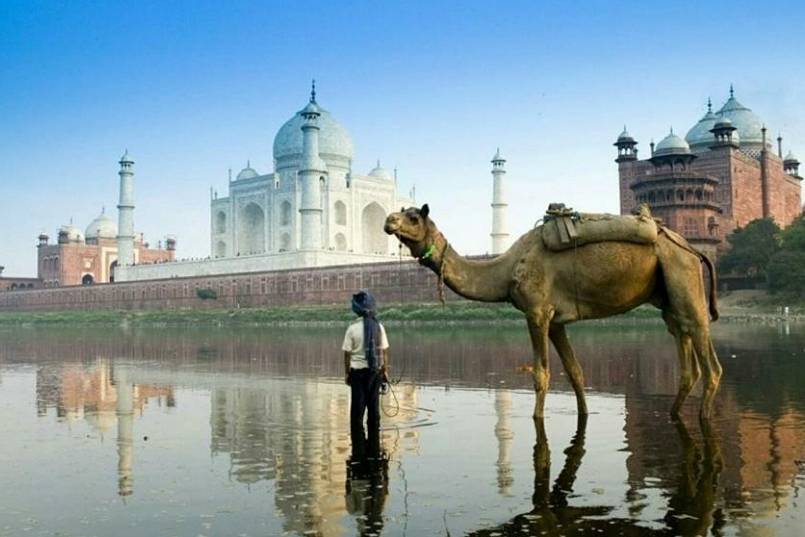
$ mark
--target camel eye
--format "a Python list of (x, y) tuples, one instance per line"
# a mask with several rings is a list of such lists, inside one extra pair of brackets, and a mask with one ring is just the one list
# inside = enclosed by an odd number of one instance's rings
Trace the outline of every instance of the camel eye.
[(412, 223), (417, 224), (419, 223), (419, 218), (416, 216), (411, 216), (410, 218)]

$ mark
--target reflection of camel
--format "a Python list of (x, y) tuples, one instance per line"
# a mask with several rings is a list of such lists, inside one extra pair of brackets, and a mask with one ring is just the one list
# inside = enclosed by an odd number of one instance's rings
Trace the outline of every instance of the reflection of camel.
[[(593, 243), (558, 252), (546, 250), (541, 239), (541, 227), (533, 229), (518, 239), (508, 251), (491, 260), (468, 260), (455, 252), (430, 218), (428, 205), (420, 209), (412, 208), (388, 215), (384, 230), (395, 235), (421, 263), (437, 273), (454, 292), (468, 299), (489, 302), (509, 302), (525, 313), (533, 349), (533, 373), (536, 398), (534, 417), (539, 419), (544, 413), (544, 401), (549, 383), (549, 340), (555, 347), (576, 393), (578, 412), (586, 415), (583, 374), (566, 334), (564, 325), (578, 320), (606, 317), (626, 312), (644, 303), (651, 303), (662, 309), (664, 321), (677, 342), (681, 373), (679, 391), (671, 413), (676, 414), (698, 378), (701, 367), (705, 381), (700, 417), (708, 418), (721, 375), (721, 368), (710, 339), (708, 311), (701, 266), (703, 261), (713, 274), (712, 264), (705, 256), (694, 253), (681, 236), (663, 227), (655, 245), (613, 241)], [(711, 314), (716, 318), (714, 287), (715, 283), (711, 276), (709, 300)]]
[(534, 493), (532, 497), (533, 508), (496, 527), (483, 529), (469, 534), (475, 536), (570, 535), (680, 536), (706, 535), (714, 522), (713, 518), (717, 480), (722, 466), (719, 442), (707, 423), (702, 424), (704, 446), (701, 450), (688, 433), (683, 423), (677, 419), (677, 430), (684, 452), (680, 467), (679, 487), (670, 493), (668, 512), (664, 518), (667, 528), (651, 529), (634, 519), (610, 516), (618, 506), (572, 506), (569, 502), (585, 450), (586, 415), (579, 415), (576, 433), (565, 452), (566, 458), (562, 469), (551, 487), (550, 474), (550, 453), (543, 420), (535, 419), (536, 441), (533, 452), (534, 472)]

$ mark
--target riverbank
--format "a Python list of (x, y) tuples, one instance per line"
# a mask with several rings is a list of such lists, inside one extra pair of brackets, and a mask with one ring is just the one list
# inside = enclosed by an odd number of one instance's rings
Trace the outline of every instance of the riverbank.
[[(345, 306), (304, 306), (296, 307), (187, 310), (121, 311), (109, 310), (46, 312), (0, 312), (0, 326), (31, 325), (171, 325), (281, 325), (304, 324), (342, 324), (355, 318), (354, 314)], [(389, 305), (381, 309), (379, 319), (391, 325), (398, 324), (458, 324), (523, 323), (523, 314), (508, 304), (490, 304), (466, 302), (457, 302), (445, 304), (419, 304)], [(649, 306), (639, 308), (619, 317), (627, 317), (633, 319), (660, 319), (657, 310)]]
[[(204, 326), (247, 325), (277, 325), (342, 324), (354, 318), (352, 311), (340, 306), (274, 307), (270, 308), (155, 310), (150, 311), (110, 310), (43, 312), (0, 312), (0, 326), (43, 325), (148, 325), (165, 326), (198, 325)], [(496, 324), (523, 323), (523, 314), (508, 304), (490, 304), (470, 302), (452, 302), (443, 306), (439, 304), (415, 304), (389, 305), (381, 309), (380, 319), (389, 325), (412, 324)], [(740, 323), (805, 322), (805, 308), (790, 306), (787, 316), (783, 305), (777, 304), (761, 291), (740, 291), (722, 295), (719, 299), (720, 321)], [(659, 313), (653, 306), (645, 305), (622, 315), (595, 321), (599, 323), (630, 321), (661, 322)]]

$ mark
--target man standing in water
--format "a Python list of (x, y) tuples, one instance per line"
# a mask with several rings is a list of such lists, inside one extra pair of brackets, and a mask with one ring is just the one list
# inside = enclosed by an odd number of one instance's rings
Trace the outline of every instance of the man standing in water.
[(388, 353), (389, 345), (384, 327), (376, 319), (376, 305), (374, 297), (368, 291), (362, 290), (352, 296), (352, 311), (360, 317), (347, 328), (342, 347), (344, 352), (345, 380), (351, 389), (350, 425), (354, 448), (359, 433), (361, 442), (364, 438), (363, 421), (364, 413), (368, 413), (368, 431), (370, 440), (378, 437), (380, 420), (379, 395), (380, 387), (387, 377)]

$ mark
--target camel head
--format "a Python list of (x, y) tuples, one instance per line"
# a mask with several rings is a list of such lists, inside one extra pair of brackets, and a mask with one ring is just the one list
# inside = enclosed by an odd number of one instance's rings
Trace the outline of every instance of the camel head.
[(420, 208), (413, 207), (401, 208), (401, 211), (390, 214), (387, 218), (384, 227), (385, 233), (395, 235), (411, 252), (414, 257), (421, 258), (430, 249), (432, 250), (435, 241), (440, 234), (434, 223), (429, 217), (429, 206), (425, 204)]

